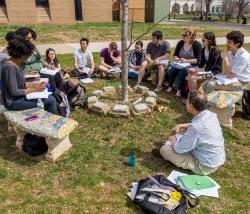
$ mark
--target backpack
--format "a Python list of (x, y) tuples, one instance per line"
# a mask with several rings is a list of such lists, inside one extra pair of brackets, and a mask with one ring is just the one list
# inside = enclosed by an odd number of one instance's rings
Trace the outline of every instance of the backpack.
[[(145, 213), (150, 214), (185, 214), (188, 206), (192, 208), (198, 205), (198, 198), (194, 195), (185, 190), (182, 189), (177, 185), (169, 181), (165, 176), (161, 175), (157, 175), (155, 176), (150, 176), (146, 178), (139, 181), (137, 191), (135, 196), (134, 201)], [(171, 209), (169, 209), (164, 205), (160, 203), (156, 203), (156, 201), (161, 200), (163, 196), (156, 191), (146, 191), (142, 189), (149, 188), (154, 188), (156, 187), (165, 190), (170, 190), (175, 192), (179, 192), (182, 195), (179, 195), (179, 204), (177, 204), (175, 208)], [(168, 199), (165, 200), (168, 201)]]
[(65, 91), (67, 95), (71, 110), (78, 106), (82, 106), (84, 105), (86, 100), (86, 96), (85, 95), (86, 91), (85, 87), (81, 86), (78, 84), (73, 87), (70, 87), (67, 83), (65, 86)]
[(65, 93), (56, 88), (53, 94), (53, 95), (56, 99), (57, 103), (57, 108), (60, 115), (64, 117), (69, 117), (70, 113), (70, 107), (67, 96)]
[(245, 89), (243, 93), (242, 100), (242, 108), (243, 114), (245, 117), (245, 118), (250, 120), (250, 90)]
[(32, 156), (35, 156), (43, 154), (47, 152), (48, 148), (44, 137), (41, 137), (37, 135), (33, 135), (28, 133), (28, 134), (25, 135), (23, 141), (22, 150), (26, 153)]

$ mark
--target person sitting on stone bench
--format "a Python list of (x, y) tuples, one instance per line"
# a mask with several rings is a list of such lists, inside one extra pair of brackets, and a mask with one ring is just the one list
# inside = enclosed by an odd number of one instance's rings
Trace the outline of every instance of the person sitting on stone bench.
[[(177, 166), (186, 169), (190, 170), (196, 174), (203, 175), (207, 175), (216, 171), (220, 166), (224, 164), (225, 160), (224, 140), (221, 128), (216, 114), (208, 110), (207, 109), (207, 98), (205, 94), (198, 91), (194, 91), (189, 93), (188, 99), (186, 105), (187, 111), (192, 114), (193, 118), (191, 123), (184, 124), (180, 124), (176, 126), (172, 129), (172, 134), (169, 139), (168, 143), (164, 144), (160, 149), (160, 155), (166, 160), (171, 162)], [(184, 134), (177, 137), (177, 134), (182, 131), (184, 131)]]
[(76, 49), (74, 53), (74, 63), (75, 67), (73, 71), (71, 72), (73, 76), (78, 77), (76, 78), (82, 79), (86, 78), (91, 77), (94, 71), (94, 61), (92, 53), (88, 50), (89, 40), (86, 38), (82, 38), (80, 41), (80, 48)]
[[(219, 85), (214, 79), (205, 81), (202, 85), (201, 89), (207, 94), (208, 94), (214, 91), (240, 91), (244, 89), (250, 82), (250, 54), (242, 47), (244, 43), (244, 34), (239, 31), (233, 31), (228, 33), (226, 37), (227, 39), (227, 52), (222, 52), (223, 66), (223, 70), (226, 77), (230, 79), (233, 78), (237, 78), (238, 81), (230, 84), (224, 85)], [(235, 109), (235, 103), (234, 105), (229, 106), (224, 109), (224, 115), (228, 118), (219, 117), (220, 121), (229, 121), (221, 124), (227, 126), (232, 127), (232, 121), (231, 117), (234, 115)]]
[(155, 92), (159, 92), (163, 89), (162, 85), (165, 78), (165, 66), (161, 64), (159, 64), (160, 60), (167, 60), (169, 59), (170, 51), (170, 45), (168, 41), (163, 40), (163, 35), (161, 31), (156, 31), (152, 33), (152, 40), (148, 45), (146, 49), (146, 59), (148, 63), (149, 70), (154, 70), (155, 68), (157, 69), (157, 73), (155, 77), (155, 82), (154, 82), (157, 86), (154, 90)]
[[(214, 33), (212, 32), (207, 32), (205, 33), (204, 33), (202, 38), (203, 48), (201, 54), (201, 59), (199, 64), (198, 67), (188, 69), (188, 84), (189, 90), (190, 92), (198, 89), (198, 80), (200, 83), (208, 79), (211, 79), (213, 76), (222, 72), (222, 62), (221, 53), (216, 44), (216, 38)], [(213, 73), (209, 75), (208, 75), (204, 73), (204, 75), (199, 75), (199, 72), (209, 72), (209, 71)]]
[[(1, 78), (2, 82), (2, 89), (1, 98), (5, 108), (12, 111), (16, 111), (28, 109), (37, 107), (37, 100), (27, 100), (26, 97), (27, 94), (35, 92), (40, 92), (44, 90), (46, 86), (45, 82), (39, 83), (25, 83), (24, 71), (20, 68), (23, 63), (30, 57), (36, 47), (33, 44), (26, 40), (22, 37), (17, 37), (17, 38), (9, 41), (8, 43), (7, 50), (10, 57), (4, 64), (2, 68)], [(44, 101), (45, 110), (57, 115), (57, 107), (55, 98), (53, 96), (49, 96), (47, 100), (46, 98)]]
[(129, 55), (128, 60), (129, 71), (128, 76), (134, 79), (133, 77), (135, 77), (137, 79), (137, 83), (135, 87), (140, 86), (143, 80), (144, 77), (145, 79), (145, 73), (147, 66), (146, 55), (144, 50), (143, 49), (143, 42), (141, 41), (137, 41), (135, 44), (135, 49), (131, 51)]
[(108, 75), (119, 74), (121, 71), (121, 54), (116, 43), (115, 42), (111, 42), (109, 45), (109, 47), (107, 48), (102, 49), (100, 55), (100, 60), (99, 71), (100, 71), (105, 75), (103, 76)]

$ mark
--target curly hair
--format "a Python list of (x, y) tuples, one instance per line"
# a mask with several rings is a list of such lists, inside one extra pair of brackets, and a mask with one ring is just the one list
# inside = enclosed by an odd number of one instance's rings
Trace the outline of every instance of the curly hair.
[(7, 33), (5, 37), (6, 41), (9, 42), (11, 40), (15, 39), (17, 35), (16, 34), (15, 32), (11, 31)]
[(16, 34), (21, 36), (25, 38), (29, 33), (32, 33), (30, 29), (31, 28), (24, 27), (22, 27), (18, 29), (15, 31)]
[(31, 43), (27, 41), (23, 38), (22, 37), (18, 37), (18, 38), (13, 39), (8, 42), (7, 51), (10, 57), (11, 56), (13, 58), (21, 58), (22, 56), (29, 57), (33, 52), (35, 48), (35, 46)]

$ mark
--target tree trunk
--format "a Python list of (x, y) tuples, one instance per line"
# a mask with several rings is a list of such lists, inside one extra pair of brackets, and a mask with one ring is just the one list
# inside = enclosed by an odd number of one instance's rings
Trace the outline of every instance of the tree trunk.
[(129, 101), (128, 96), (128, 59), (127, 61), (128, 56), (127, 45), (128, 27), (128, 0), (121, 0), (122, 12), (122, 23), (121, 40), (122, 56), (121, 54), (122, 64), (122, 79), (121, 86), (122, 84), (121, 90), (121, 94), (123, 102), (126, 103)]

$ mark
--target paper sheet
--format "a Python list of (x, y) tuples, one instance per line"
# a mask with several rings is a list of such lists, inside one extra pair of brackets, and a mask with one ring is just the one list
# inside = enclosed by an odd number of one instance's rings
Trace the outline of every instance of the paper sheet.
[(226, 75), (222, 74), (219, 74), (214, 77), (216, 78), (215, 81), (216, 81), (218, 85), (228, 85), (239, 81), (238, 80), (237, 78), (227, 78)]
[(26, 97), (27, 100), (38, 99), (47, 99), (50, 94), (52, 94), (52, 92), (48, 92), (47, 88), (42, 92), (36, 92), (27, 94)]
[(191, 66), (191, 65), (192, 64), (188, 63), (174, 62), (171, 64), (176, 65), (180, 67), (185, 68)]
[(80, 83), (87, 84), (94, 83), (94, 79), (93, 81), (91, 78), (87, 78), (79, 80), (82, 82)]

